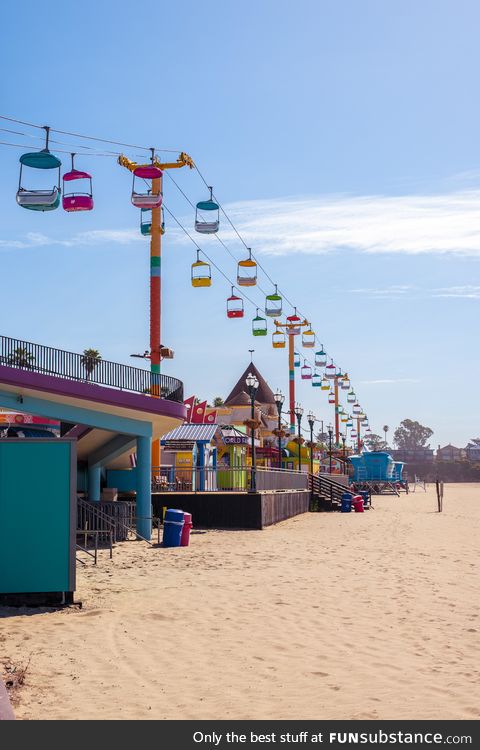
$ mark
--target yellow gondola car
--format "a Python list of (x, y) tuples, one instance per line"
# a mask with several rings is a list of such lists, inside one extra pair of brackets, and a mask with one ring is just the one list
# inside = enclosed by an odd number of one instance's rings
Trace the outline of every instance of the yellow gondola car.
[(200, 260), (199, 255), (200, 251), (197, 249), (197, 260), (191, 265), (191, 282), (193, 287), (210, 287), (212, 282), (211, 275), (211, 267), (207, 262)]

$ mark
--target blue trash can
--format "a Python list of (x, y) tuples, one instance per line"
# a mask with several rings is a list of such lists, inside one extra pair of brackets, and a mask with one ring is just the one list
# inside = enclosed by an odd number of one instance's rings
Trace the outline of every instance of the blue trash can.
[(353, 495), (350, 493), (344, 493), (342, 494), (341, 503), (341, 512), (343, 513), (347, 512), (351, 512)]
[(163, 547), (181, 547), (181, 537), (184, 524), (184, 513), (182, 510), (174, 509), (167, 509), (164, 520), (163, 543)]

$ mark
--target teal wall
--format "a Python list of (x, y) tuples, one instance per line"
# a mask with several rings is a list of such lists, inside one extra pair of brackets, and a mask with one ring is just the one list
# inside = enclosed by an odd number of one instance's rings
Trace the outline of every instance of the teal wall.
[(74, 571), (75, 549), (72, 535), (71, 502), (72, 459), (71, 452), (75, 448), (70, 441), (54, 440), (20, 440), (0, 440), (0, 593), (49, 592), (74, 591)]
[(136, 491), (137, 487), (136, 472), (136, 468), (128, 470), (107, 470), (107, 487), (115, 488), (123, 492)]

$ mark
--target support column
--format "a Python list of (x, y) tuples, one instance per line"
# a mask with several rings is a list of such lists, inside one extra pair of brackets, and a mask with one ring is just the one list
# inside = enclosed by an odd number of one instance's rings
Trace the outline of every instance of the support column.
[(88, 468), (88, 497), (89, 501), (96, 502), (100, 502), (101, 476), (101, 466), (93, 466)]
[(136, 475), (137, 481), (136, 514), (137, 516), (136, 529), (139, 534), (149, 540), (151, 539), (152, 526), (151, 479), (151, 463), (152, 441), (150, 437), (139, 436), (137, 439), (137, 460)]
[(334, 382), (335, 407), (335, 443), (336, 447), (339, 447), (340, 441), (340, 430), (339, 407), (339, 388), (338, 377), (335, 377)]
[(295, 336), (289, 333), (287, 328), (287, 333), (289, 344), (289, 398), (290, 420), (290, 431), (295, 434), (295, 380), (294, 355)]
[(357, 420), (357, 449), (359, 455), (361, 452), (361, 421), (358, 417)]
[[(160, 351), (161, 343), (161, 207), (152, 209), (152, 217), (150, 251), (150, 340), (151, 372), (159, 381), (161, 357)], [(160, 468), (160, 441), (156, 439), (152, 443), (152, 465)], [(163, 191), (163, 178), (152, 180), (152, 190), (154, 194)], [(152, 396), (161, 397), (161, 392), (159, 384), (152, 386), (151, 392)]]

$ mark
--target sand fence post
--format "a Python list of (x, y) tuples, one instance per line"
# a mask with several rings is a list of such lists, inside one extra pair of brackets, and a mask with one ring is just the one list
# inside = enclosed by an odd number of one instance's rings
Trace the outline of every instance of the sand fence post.
[(436, 489), (437, 499), (438, 511), (439, 513), (443, 511), (443, 502), (444, 486), (444, 482), (437, 479), (436, 482)]

